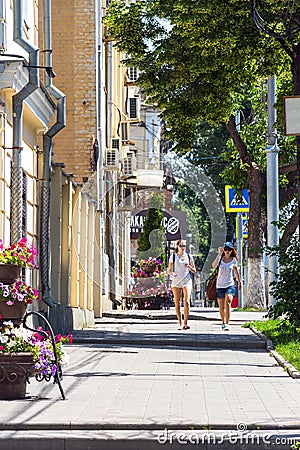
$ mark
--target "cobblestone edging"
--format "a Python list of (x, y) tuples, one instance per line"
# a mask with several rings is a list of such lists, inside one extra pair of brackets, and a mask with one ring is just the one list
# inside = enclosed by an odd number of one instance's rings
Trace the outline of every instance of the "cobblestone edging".
[(265, 335), (261, 332), (256, 329), (255, 327), (251, 326), (250, 329), (260, 338), (265, 341), (265, 346), (266, 350), (270, 353), (270, 355), (274, 357), (279, 364), (279, 365), (283, 367), (291, 377), (295, 379), (299, 379), (300, 377), (300, 372), (292, 365), (281, 356), (274, 348), (272, 341)]

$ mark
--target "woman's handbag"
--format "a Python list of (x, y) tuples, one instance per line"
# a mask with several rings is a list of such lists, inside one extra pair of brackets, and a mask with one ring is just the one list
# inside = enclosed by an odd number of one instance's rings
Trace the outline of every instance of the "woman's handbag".
[(211, 276), (208, 281), (206, 287), (206, 296), (208, 300), (215, 300), (217, 299), (216, 294), (216, 284), (218, 273), (218, 267)]
[(216, 285), (218, 274), (218, 272), (221, 260), (220, 259), (218, 266), (208, 280), (206, 287), (206, 296), (208, 300), (217, 300), (216, 291)]

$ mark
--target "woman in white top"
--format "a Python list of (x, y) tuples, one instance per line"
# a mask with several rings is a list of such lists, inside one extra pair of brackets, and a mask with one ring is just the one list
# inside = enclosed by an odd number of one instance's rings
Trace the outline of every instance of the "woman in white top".
[[(185, 330), (190, 328), (187, 324), (189, 313), (189, 305), (192, 289), (192, 273), (195, 273), (196, 271), (193, 259), (190, 255), (186, 253), (186, 242), (183, 240), (178, 240), (176, 246), (175, 251), (170, 257), (167, 272), (170, 276), (172, 280), (172, 290), (174, 298), (176, 314), (179, 322), (180, 329)], [(184, 319), (182, 325), (181, 304), (182, 293), (183, 294), (184, 310)]]
[(238, 282), (238, 289), (241, 289), (241, 282), (239, 273), (237, 267), (237, 254), (231, 242), (225, 242), (223, 247), (218, 247), (218, 255), (212, 263), (212, 267), (215, 268), (219, 265), (218, 274), (216, 285), (216, 291), (220, 314), (222, 321), (222, 329), (229, 332), (229, 324), (231, 309), (231, 304), (235, 291), (235, 287), (234, 276)]

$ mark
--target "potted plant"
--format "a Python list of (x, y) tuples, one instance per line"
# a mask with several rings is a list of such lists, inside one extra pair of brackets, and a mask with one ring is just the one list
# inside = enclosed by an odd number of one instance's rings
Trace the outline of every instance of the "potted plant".
[[(11, 321), (6, 321), (0, 329), (0, 400), (9, 399), (24, 398), (26, 391), (26, 384), (29, 380), (29, 377), (41, 375), (49, 379), (56, 374), (59, 369), (55, 363), (54, 351), (51, 340), (45, 337), (45, 333), (32, 331), (21, 326), (16, 328)], [(64, 366), (68, 361), (68, 356), (63, 346), (64, 343), (72, 343), (72, 335), (65, 336), (57, 335), (55, 339), (56, 343), (56, 352), (59, 365)]]
[(11, 319), (15, 324), (20, 323), (25, 314), (27, 309), (27, 305), (32, 303), (35, 301), (40, 301), (40, 297), (38, 291), (23, 281), (19, 280), (13, 285), (7, 285), (0, 282), (0, 315), (3, 317), (0, 320), (0, 324), (7, 319)]
[(158, 285), (154, 287), (146, 287), (142, 285), (138, 284), (129, 292), (125, 295), (129, 295), (132, 300), (137, 303), (138, 309), (160, 309), (162, 306), (171, 295), (171, 288), (166, 287), (164, 283), (158, 283)]
[(144, 272), (151, 274), (160, 270), (161, 270), (162, 262), (160, 259), (156, 259), (156, 258), (151, 257), (145, 260), (140, 260), (138, 263), (138, 264)]
[(34, 246), (28, 243), (26, 238), (22, 238), (17, 244), (13, 244), (9, 246), (5, 246), (0, 238), (0, 281), (6, 284), (11, 284), (15, 282), (19, 276), (21, 267), (34, 268), (38, 267), (36, 263), (37, 252)]

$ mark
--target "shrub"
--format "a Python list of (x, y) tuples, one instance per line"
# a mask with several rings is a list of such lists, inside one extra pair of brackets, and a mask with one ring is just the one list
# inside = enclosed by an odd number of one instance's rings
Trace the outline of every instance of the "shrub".
[(277, 303), (269, 308), (268, 316), (272, 318), (277, 318), (283, 316), (287, 318), (293, 326), (299, 326), (300, 322), (300, 260), (299, 255), (300, 253), (299, 236), (294, 236), (286, 247), (275, 247), (270, 250), (268, 254), (272, 255), (277, 254), (280, 268), (280, 272), (277, 276), (275, 281), (271, 283), (271, 293), (277, 301)]

